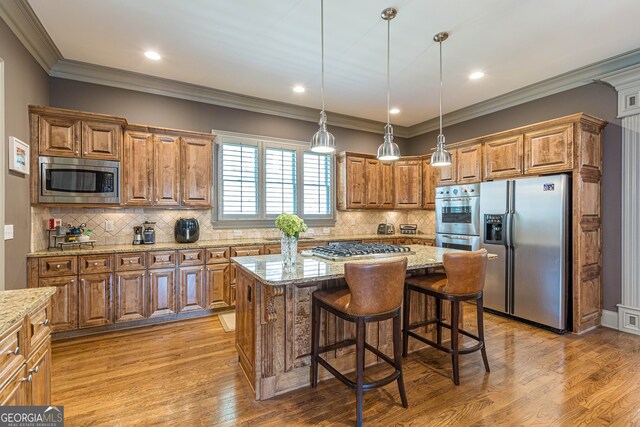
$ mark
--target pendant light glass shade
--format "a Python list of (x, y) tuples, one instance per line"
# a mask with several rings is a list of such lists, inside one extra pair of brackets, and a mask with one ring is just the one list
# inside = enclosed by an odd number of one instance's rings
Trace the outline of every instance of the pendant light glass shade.
[(436, 151), (432, 154), (431, 161), (431, 165), (437, 167), (448, 166), (452, 164), (451, 153), (445, 149), (445, 138), (442, 129), (442, 119), (443, 115), (442, 110), (442, 92), (443, 88), (442, 65), (442, 42), (448, 38), (449, 34), (446, 32), (440, 32), (434, 36), (434, 41), (439, 42), (440, 62), (440, 95), (439, 106), (440, 110), (439, 115), (439, 134), (437, 138), (437, 144)]
[(394, 8), (387, 8), (381, 12), (381, 18), (387, 21), (387, 110), (387, 123), (385, 127), (385, 133), (383, 143), (379, 147), (377, 153), (377, 159), (383, 161), (397, 161), (400, 157), (400, 151), (398, 145), (393, 142), (393, 129), (390, 123), (390, 42), (390, 22), (397, 14), (397, 10)]
[(333, 153), (335, 150), (335, 138), (327, 129), (327, 119), (325, 111), (324, 92), (324, 0), (321, 0), (321, 80), (321, 87), (322, 109), (320, 113), (319, 129), (313, 136), (310, 143), (310, 147), (311, 151), (319, 153)]

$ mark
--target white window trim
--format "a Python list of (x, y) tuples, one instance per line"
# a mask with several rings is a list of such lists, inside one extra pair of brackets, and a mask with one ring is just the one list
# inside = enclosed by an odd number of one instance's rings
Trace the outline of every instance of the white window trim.
[[(303, 202), (304, 180), (303, 172), (304, 166), (304, 152), (310, 152), (308, 142), (225, 131), (211, 130), (216, 135), (214, 147), (214, 170), (217, 181), (214, 186), (215, 198), (216, 202), (212, 212), (212, 223), (215, 228), (229, 229), (246, 228), (273, 228), (276, 215), (265, 215), (264, 210), (264, 198), (266, 191), (266, 180), (264, 174), (266, 160), (265, 149), (269, 146), (280, 148), (291, 147), (297, 151), (296, 164), (296, 178), (298, 215), (302, 217), (307, 225), (311, 227), (330, 227), (335, 225), (336, 219), (336, 179), (335, 156), (330, 156), (331, 178), (330, 190), (331, 210), (330, 215), (305, 215)], [(258, 215), (254, 217), (226, 215), (221, 217), (220, 209), (222, 205), (222, 169), (220, 163), (220, 148), (223, 142), (228, 142), (258, 146), (258, 193), (257, 197), (258, 209)]]

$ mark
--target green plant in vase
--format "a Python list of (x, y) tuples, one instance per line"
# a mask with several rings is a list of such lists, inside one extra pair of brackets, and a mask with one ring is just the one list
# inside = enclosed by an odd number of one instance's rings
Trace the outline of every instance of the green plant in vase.
[(308, 227), (301, 218), (294, 214), (281, 213), (275, 220), (275, 225), (281, 232), (281, 252), (285, 268), (286, 267), (290, 267), (295, 263), (297, 254), (297, 243), (301, 232), (307, 231)]

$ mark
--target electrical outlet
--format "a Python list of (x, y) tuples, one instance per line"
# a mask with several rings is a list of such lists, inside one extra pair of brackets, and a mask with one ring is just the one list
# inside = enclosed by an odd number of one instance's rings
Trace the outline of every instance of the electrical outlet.
[(105, 231), (108, 232), (114, 232), (114, 222), (112, 221), (106, 220), (105, 223)]
[(14, 226), (11, 224), (4, 226), (4, 239), (6, 240), (10, 240), (14, 238)]
[(353, 218), (351, 218), (350, 223), (352, 225), (356, 225), (356, 220)]
[(236, 237), (242, 237), (243, 235), (243, 231), (241, 230), (234, 230), (233, 234), (235, 238)]
[(305, 232), (305, 233), (309, 235), (313, 235), (315, 234), (315, 230), (310, 228)]
[(323, 228), (322, 232), (324, 233), (322, 234), (330, 234), (330, 228)]

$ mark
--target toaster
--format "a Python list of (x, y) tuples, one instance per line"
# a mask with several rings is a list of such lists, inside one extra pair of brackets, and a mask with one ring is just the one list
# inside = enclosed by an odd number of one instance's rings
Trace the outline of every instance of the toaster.
[(381, 234), (388, 235), (393, 234), (395, 233), (394, 226), (393, 224), (389, 223), (381, 223), (380, 225), (379, 223), (377, 230), (377, 234)]

